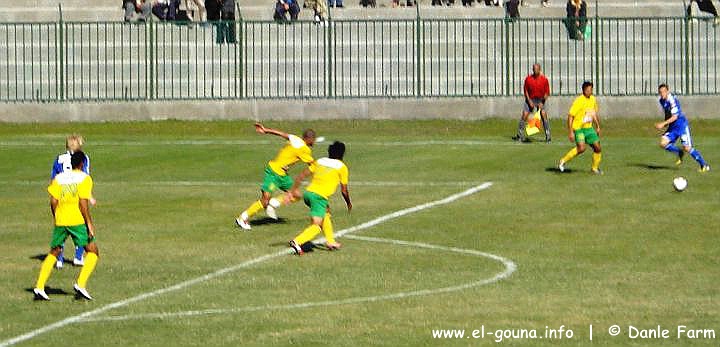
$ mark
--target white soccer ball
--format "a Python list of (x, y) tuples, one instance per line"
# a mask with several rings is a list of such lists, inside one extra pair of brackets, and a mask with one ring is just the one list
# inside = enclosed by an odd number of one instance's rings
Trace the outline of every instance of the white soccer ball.
[(673, 179), (673, 185), (676, 191), (680, 192), (685, 190), (688, 184), (687, 180), (683, 177), (677, 177)]

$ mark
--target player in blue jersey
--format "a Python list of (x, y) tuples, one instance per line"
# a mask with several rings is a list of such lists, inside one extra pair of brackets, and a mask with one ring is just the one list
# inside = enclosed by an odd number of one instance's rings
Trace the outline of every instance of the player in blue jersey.
[[(667, 127), (667, 131), (661, 136), (660, 146), (666, 150), (675, 154), (678, 156), (677, 164), (680, 165), (685, 153), (689, 153), (698, 163), (700, 166), (699, 172), (705, 172), (710, 171), (710, 167), (697, 149), (693, 148), (692, 139), (691, 137), (689, 123), (681, 108), (678, 98), (669, 91), (669, 87), (665, 84), (661, 84), (658, 88), (660, 98), (659, 102), (665, 113), (665, 121), (657, 123), (655, 126), (659, 131)], [(683, 146), (682, 150), (677, 147), (675, 143), (679, 138)]]
[[(51, 181), (60, 173), (72, 171), (71, 159), (72, 153), (82, 150), (84, 140), (82, 136), (73, 134), (66, 138), (66, 152), (59, 154), (53, 164), (51, 174)], [(73, 261), (73, 265), (80, 266), (84, 264), (83, 260), (84, 248), (75, 246), (75, 255)], [(86, 154), (82, 170), (85, 174), (90, 175), (90, 159)], [(63, 267), (64, 260), (63, 255), (64, 247), (61, 247), (60, 253), (57, 258), (56, 267), (59, 269)], [(91, 197), (90, 201), (91, 205), (95, 205), (96, 201)]]

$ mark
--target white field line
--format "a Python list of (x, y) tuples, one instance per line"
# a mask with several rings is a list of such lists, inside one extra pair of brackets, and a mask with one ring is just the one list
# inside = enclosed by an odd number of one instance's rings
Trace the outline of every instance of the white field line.
[[(238, 145), (258, 145), (281, 144), (277, 141), (249, 140), (172, 140), (164, 141), (160, 140), (158, 141), (98, 141), (88, 144), (87, 147), (118, 146), (192, 146)], [(494, 145), (523, 146), (524, 144), (509, 140), (505, 141), (501, 140), (494, 141), (480, 140), (427, 140), (425, 141), (348, 141), (346, 145), (351, 146), (355, 145), (366, 146), (431, 146), (438, 145), (477, 146)], [(8, 140), (0, 141), (0, 147), (42, 147), (49, 146), (61, 148), (58, 144), (62, 144), (62, 138), (56, 141), (48, 142), (38, 141)], [(567, 145), (554, 142), (549, 145)]]
[[(202, 283), (274, 258), (290, 254), (293, 250), (285, 249), (284, 250), (264, 255), (196, 278), (181, 282), (171, 286), (148, 292), (126, 299), (112, 303), (84, 313), (63, 319), (51, 324), (12, 338), (0, 342), (0, 347), (5, 347), (29, 340), (38, 336), (90, 318), (105, 312), (147, 299), (183, 289), (197, 284)], [(459, 193), (454, 194), (445, 198), (391, 213), (353, 227), (341, 230), (336, 233), (337, 237), (363, 230), (396, 218), (440, 205), (447, 204), (486, 189), (492, 186), (492, 182), (487, 182)]]
[[(231, 181), (142, 181), (135, 182), (131, 181), (103, 181), (95, 180), (95, 185), (110, 186), (141, 186), (145, 187), (150, 186), (170, 186), (174, 187), (178, 186), (185, 187), (212, 187), (241, 186), (245, 187), (250, 186), (260, 186), (260, 182), (239, 181), (235, 182)], [(351, 181), (350, 186), (389, 187), (452, 187), (475, 186), (483, 182), (463, 181), (417, 181), (413, 182), (401, 181)], [(37, 186), (44, 186), (48, 184), (48, 181), (34, 181), (19, 180), (15, 181), (0, 181), (0, 185)]]
[(222, 314), (229, 314), (245, 312), (264, 312), (269, 311), (302, 309), (318, 307), (344, 305), (402, 299), (413, 297), (434, 295), (458, 291), (494, 283), (507, 278), (516, 271), (517, 266), (513, 261), (503, 257), (475, 250), (457, 248), (423, 243), (381, 238), (346, 235), (345, 238), (362, 241), (382, 243), (450, 252), (486, 258), (499, 262), (504, 265), (504, 270), (492, 277), (458, 285), (432, 289), (426, 289), (373, 296), (357, 297), (344, 299), (281, 305), (252, 306), (233, 308), (212, 309), (154, 313), (121, 315), (91, 318), (83, 321), (83, 323), (95, 322), (149, 319), (161, 319)]

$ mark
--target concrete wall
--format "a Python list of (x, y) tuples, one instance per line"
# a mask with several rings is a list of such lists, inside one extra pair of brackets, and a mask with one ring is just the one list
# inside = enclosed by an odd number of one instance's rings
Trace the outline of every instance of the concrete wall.
[[(192, 101), (158, 102), (80, 103), (40, 104), (0, 104), (0, 122), (60, 122), (81, 121), (90, 122), (176, 119), (195, 120), (241, 119), (248, 120), (263, 120), (358, 119), (455, 119), (518, 118), (522, 105), (522, 97), (506, 98), (445, 98), (399, 99), (287, 100), (283, 101), (273, 100)], [(602, 118), (661, 118), (661, 113), (655, 97), (599, 97)], [(684, 110), (692, 118), (705, 118), (720, 119), (720, 113), (717, 108), (720, 96), (704, 96), (700, 97), (680, 97)], [(548, 106), (552, 118), (564, 118), (573, 97), (553, 97)]]

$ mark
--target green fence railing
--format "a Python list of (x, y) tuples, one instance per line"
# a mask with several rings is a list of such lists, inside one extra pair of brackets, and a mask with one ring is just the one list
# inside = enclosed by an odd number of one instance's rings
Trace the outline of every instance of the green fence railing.
[(304, 21), (289, 24), (244, 20), (203, 25), (156, 22), (143, 23), (97, 22), (0, 23), (0, 102), (108, 101), (129, 100), (315, 98), (377, 98), (520, 96), (522, 82), (534, 62), (542, 63), (555, 95), (574, 95), (583, 80), (594, 80), (598, 95), (651, 95), (659, 83), (669, 83), (678, 93), (698, 95), (720, 93), (720, 66), (719, 30), (710, 21), (684, 18), (588, 18), (592, 34), (584, 40), (570, 39), (563, 19), (424, 19), (419, 17), (413, 19), (333, 20), (326, 26)]

